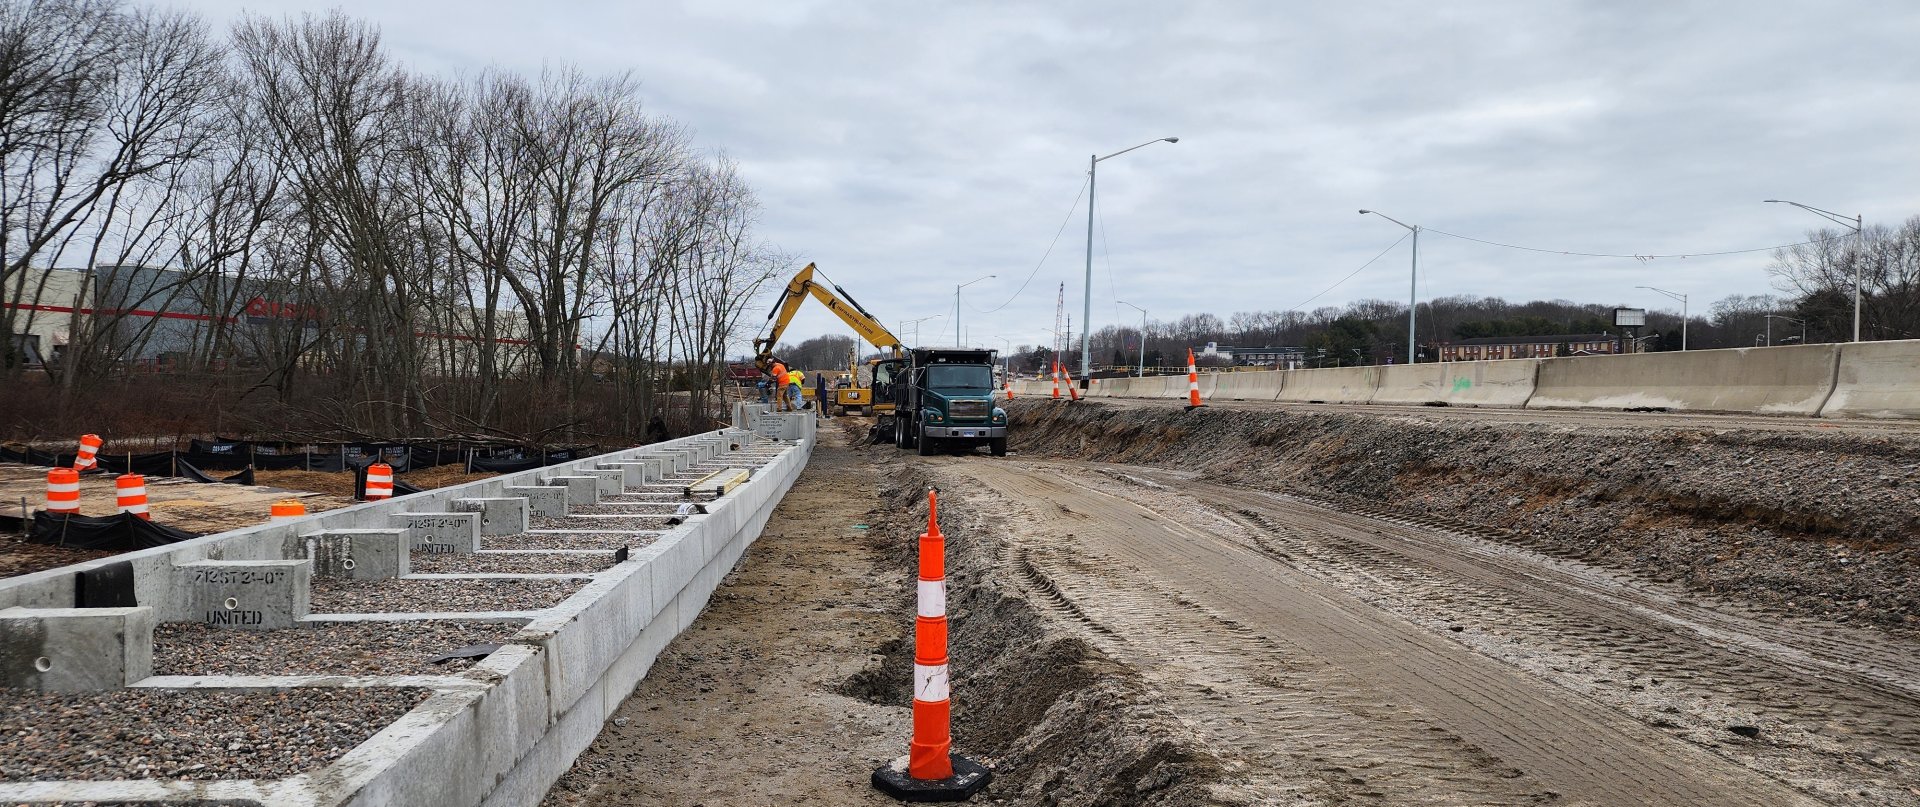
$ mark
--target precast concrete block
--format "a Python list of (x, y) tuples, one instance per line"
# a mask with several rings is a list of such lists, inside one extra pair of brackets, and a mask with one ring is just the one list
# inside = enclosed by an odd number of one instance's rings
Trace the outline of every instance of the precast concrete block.
[(255, 630), (291, 628), (309, 614), (312, 565), (308, 560), (263, 561), (201, 561), (174, 565), (168, 611), (162, 614), (162, 621), (198, 622), (216, 627)]
[(313, 561), (313, 574), (318, 576), (362, 580), (380, 580), (404, 576), (410, 573), (411, 532), (406, 528), (346, 529), (322, 531), (303, 535), (308, 556)]
[(152, 675), (153, 631), (158, 617), (150, 606), (110, 608), (0, 609), (0, 687), (50, 692), (74, 692), (118, 689)]
[(567, 505), (593, 505), (599, 503), (599, 495), (600, 481), (596, 476), (584, 475), (550, 476), (544, 479), (545, 486), (565, 488)]
[(628, 461), (604, 462), (599, 464), (599, 470), (617, 471), (621, 473), (621, 482), (623, 490), (627, 488), (636, 488), (648, 483), (643, 463)]
[(581, 469), (575, 472), (580, 475), (595, 477), (598, 481), (597, 494), (599, 499), (625, 493), (624, 472), (617, 470), (597, 469)]
[(451, 510), (476, 513), (479, 517), (479, 532), (482, 537), (494, 537), (521, 534), (529, 529), (530, 506), (528, 499), (523, 497), (497, 497), (493, 498), (466, 498), (453, 500)]
[(388, 522), (408, 531), (410, 541), (410, 551), (415, 554), (465, 554), (479, 551), (481, 514), (470, 512), (417, 512), (390, 514)]
[(562, 486), (508, 486), (503, 490), (507, 495), (524, 499), (530, 516), (566, 517), (569, 498), (569, 488)]

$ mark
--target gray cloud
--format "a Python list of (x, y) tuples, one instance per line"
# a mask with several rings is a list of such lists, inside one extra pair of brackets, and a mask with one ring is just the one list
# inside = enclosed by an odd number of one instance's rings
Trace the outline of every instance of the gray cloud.
[[(396, 56), (420, 70), (448, 74), (497, 65), (531, 72), (556, 61), (640, 76), (650, 106), (695, 128), (702, 143), (737, 158), (763, 199), (765, 236), (824, 269), (889, 322), (952, 312), (952, 284), (995, 272), (1000, 278), (968, 288), (968, 302), (985, 309), (1006, 300), (1039, 260), (1083, 181), (1087, 157), (1169, 134), (1182, 137), (1101, 165), (1095, 245), (1094, 326), (1137, 320), (1114, 296), (1147, 306), (1156, 318), (1289, 307), (1322, 290), (1404, 234), (1390, 222), (1354, 213), (1363, 206), (1442, 230), (1528, 245), (1602, 252), (1668, 253), (1767, 246), (1796, 240), (1819, 220), (1761, 199), (1785, 197), (1890, 223), (1920, 212), (1920, 95), (1920, 9), (1905, 3), (1678, 2), (1326, 3), (959, 3), (703, 2), (680, 3), (342, 2), (343, 10), (381, 25)], [(1671, 305), (1634, 285), (1656, 285), (1693, 295), (1696, 311), (1723, 295), (1767, 291), (1766, 254), (1653, 261), (1569, 258), (1497, 249), (1432, 234), (1422, 238), (1422, 297), (1459, 294)], [(1085, 232), (1084, 206), (1025, 292), (1000, 312), (964, 315), (976, 342), (1041, 342), (1062, 281), (1077, 324)], [(1407, 296), (1406, 245), (1314, 304)], [(291, 2), (196, 2), (217, 21), (246, 10), (276, 15), (314, 8)], [(792, 331), (795, 337), (842, 329), (828, 314), (812, 309)]]

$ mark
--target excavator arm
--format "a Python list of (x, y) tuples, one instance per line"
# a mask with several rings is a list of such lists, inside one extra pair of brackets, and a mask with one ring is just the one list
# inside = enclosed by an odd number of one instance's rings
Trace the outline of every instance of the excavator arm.
[(831, 291), (813, 279), (816, 269), (815, 264), (810, 263), (787, 284), (768, 315), (769, 330), (766, 336), (754, 339), (755, 365), (763, 374), (769, 371), (773, 358), (772, 351), (804, 301), (810, 296), (818, 300), (874, 347), (884, 350), (891, 350), (896, 357), (904, 355), (903, 345), (896, 337), (840, 287), (834, 286)]

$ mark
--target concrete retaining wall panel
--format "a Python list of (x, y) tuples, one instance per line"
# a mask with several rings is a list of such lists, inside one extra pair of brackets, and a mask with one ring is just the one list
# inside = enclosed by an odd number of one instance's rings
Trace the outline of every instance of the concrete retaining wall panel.
[(1652, 408), (1676, 410), (1816, 415), (1832, 391), (1839, 346), (1827, 344), (1798, 346), (1653, 353), (1618, 356), (1565, 357), (1542, 360), (1534, 394), (1527, 408), (1590, 408), (1611, 409)]
[(1856, 343), (1840, 345), (1835, 387), (1819, 414), (1826, 417), (1920, 418), (1920, 340)]
[(1435, 363), (1412, 365), (1388, 365), (1379, 367), (1379, 383), (1371, 402), (1377, 404), (1422, 404), (1441, 401), (1453, 405), (1523, 407), (1533, 395), (1540, 359), (1499, 360)]
[(1364, 367), (1310, 369), (1286, 371), (1284, 382), (1276, 400), (1294, 402), (1348, 403), (1370, 403), (1379, 385), (1379, 367)]

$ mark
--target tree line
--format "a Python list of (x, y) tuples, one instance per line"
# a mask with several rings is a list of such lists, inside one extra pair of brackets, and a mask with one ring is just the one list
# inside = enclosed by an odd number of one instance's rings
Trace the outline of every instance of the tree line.
[[(223, 35), (191, 13), (105, 0), (0, 0), (0, 303), (40, 300), (53, 267), (89, 267), (100, 302), (90, 313), (53, 313), (0, 304), (0, 326), (16, 335), (34, 315), (71, 318), (61, 359), (30, 366), (21, 342), (0, 343), (0, 371), (16, 391), (39, 379), (34, 400), (5, 399), (12, 420), (66, 415), (134, 383), (134, 359), (166, 345), (167, 366), (194, 380), (208, 404), (289, 427), (389, 437), (457, 434), (551, 440), (639, 434), (656, 413), (698, 421), (755, 294), (787, 260), (755, 235), (758, 201), (730, 159), (698, 148), (688, 128), (643, 107), (636, 78), (555, 66), (534, 77), (492, 68), (464, 78), (421, 74), (397, 64), (372, 25), (337, 13), (281, 19), (246, 16)], [(155, 310), (201, 311), (200, 318), (152, 317)]]

